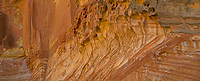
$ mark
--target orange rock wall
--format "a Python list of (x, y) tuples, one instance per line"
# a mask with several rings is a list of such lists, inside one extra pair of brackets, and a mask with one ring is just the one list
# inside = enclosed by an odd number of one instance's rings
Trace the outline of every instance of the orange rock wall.
[[(140, 81), (157, 80), (193, 80), (198, 81), (200, 76), (199, 77), (200, 43), (200, 28), (199, 30), (200, 22), (199, 20), (200, 16), (200, 0), (179, 0), (175, 1), (171, 0), (1, 0), (1, 5), (0, 24), (0, 42), (5, 42), (5, 40), (11, 40), (6, 43), (1, 43), (0, 51), (2, 60), (0, 63), (4, 65), (2, 68), (1, 76), (6, 75), (4, 78), (0, 78), (0, 80), (10, 80), (9, 77), (14, 77), (4, 73), (9, 72), (14, 69), (16, 72), (10, 74), (18, 74), (18, 71), (14, 68), (9, 71), (6, 70), (6, 63), (12, 63), (17, 62), (20, 66), (18, 67), (26, 68), (27, 71), (32, 71), (27, 74), (20, 70), (22, 73), (17, 76), (27, 76), (29, 77), (22, 80), (39, 81), (54, 81), (61, 80), (65, 81), (78, 80), (83, 81), (87, 80), (114, 81), (118, 80), (129, 81), (136, 80)], [(23, 46), (24, 52), (16, 55), (11, 51), (19, 50), (23, 51), (21, 47), (22, 42), (18, 43), (14, 41), (20, 41), (19, 37), (23, 37)], [(16, 59), (22, 58), (20, 62), (12, 60), (21, 55), (21, 57)], [(4, 60), (11, 54), (8, 61)], [(15, 7), (9, 7), (10, 5)]]

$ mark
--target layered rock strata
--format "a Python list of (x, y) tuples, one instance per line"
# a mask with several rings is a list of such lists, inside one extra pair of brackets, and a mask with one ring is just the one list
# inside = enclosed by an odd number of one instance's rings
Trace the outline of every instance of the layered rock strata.
[[(23, 58), (23, 62), (5, 60), (6, 57), (6, 50), (2, 51), (2, 57), (4, 65), (8, 62), (17, 62), (22, 65), (21, 67), (26, 67), (26, 70), (32, 70), (28, 74), (24, 73), (18, 75), (26, 75), (30, 77), (22, 80), (39, 81), (54, 81), (61, 80), (65, 81), (78, 80), (82, 81), (89, 80), (112, 81), (120, 80), (127, 81), (132, 80), (136, 81), (157, 80), (193, 80), (198, 81), (200, 76), (199, 77), (200, 70), (199, 66), (200, 56), (200, 20), (199, 22), (200, 14), (200, 1), (198, 0), (133, 0), (62, 0), (10, 0), (10, 2), (17, 5), (17, 8), (22, 16), (21, 20), (23, 29), (23, 44), (24, 52), (17, 55), (24, 54), (18, 59)], [(3, 13), (0, 17), (2, 33), (0, 35), (1, 43), (7, 36), (4, 30), (8, 30), (7, 23), (6, 23), (8, 19), (12, 19), (14, 16), (7, 17), (8, 14), (1, 9)], [(29, 68), (27, 66), (23, 66), (24, 61), (27, 61)], [(7, 66), (3, 66), (4, 69), (2, 73), (7, 72), (5, 68)], [(0, 80), (11, 80), (5, 77)], [(6, 43), (0, 48), (5, 49)], [(18, 39), (19, 35), (13, 37), (17, 37), (14, 39)], [(16, 48), (21, 50), (20, 46)], [(3, 0), (2, 3), (7, 3)], [(7, 10), (11, 12), (13, 10)], [(14, 57), (10, 59), (15, 59)]]

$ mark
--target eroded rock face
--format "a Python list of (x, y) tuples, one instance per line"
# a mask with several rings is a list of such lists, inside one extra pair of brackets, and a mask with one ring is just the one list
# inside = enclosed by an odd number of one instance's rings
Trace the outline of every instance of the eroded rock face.
[(18, 8), (19, 0), (0, 0), (0, 81), (26, 81), (30, 80), (31, 72), (31, 71), (28, 66), (27, 62), (27, 58), (25, 56), (22, 43), (22, 22), (20, 13)]
[(16, 46), (15, 42), (20, 38), (18, 37), (22, 37), (22, 31), (21, 20), (21, 16), (17, 7), (17, 3), (12, 3), (11, 4), (12, 0), (1, 0), (0, 3), (0, 8), (1, 6), (0, 11), (0, 53), (4, 52), (3, 51), (3, 48), (9, 49), (15, 47), (16, 47)]
[[(155, 80), (182, 80), (186, 79), (191, 80), (198, 80), (198, 74), (191, 75), (192, 71), (191, 72), (183, 72), (178, 69), (174, 69), (174, 67), (179, 66), (180, 69), (184, 69), (188, 71), (188, 65), (194, 62), (192, 66), (197, 67), (199, 64), (198, 59), (190, 62), (184, 63), (184, 59), (188, 61), (191, 58), (179, 58), (179, 60), (174, 60), (174, 63), (170, 60), (166, 59), (168, 64), (170, 67), (163, 70), (163, 66), (158, 63), (164, 60), (160, 60), (161, 54), (170, 50), (176, 50), (174, 47), (178, 44), (183, 44), (182, 41), (190, 37), (191, 38), (196, 34), (199, 34), (199, 24), (198, 26), (199, 21), (195, 19), (199, 16), (198, 14), (192, 15), (194, 11), (190, 8), (183, 4), (187, 3), (187, 1), (180, 2), (167, 1), (163, 1), (157, 2), (156, 0), (140, 2), (138, 1), (106, 1), (100, 0), (98, 1), (92, 1), (88, 2), (82, 7), (80, 9), (77, 13), (75, 25), (73, 27), (73, 39), (66, 41), (58, 48), (56, 53), (51, 57), (49, 58), (46, 81), (47, 80), (104, 80), (152, 80), (156, 77), (162, 77)], [(187, 43), (179, 48), (197, 49), (191, 52), (191, 54), (194, 54), (196, 58), (199, 58), (198, 52), (199, 48), (196, 47), (197, 42), (194, 46), (186, 47), (188, 46), (190, 42), (186, 42)], [(178, 10), (182, 7), (185, 8), (189, 8), (192, 12), (191, 14), (183, 10), (179, 12), (173, 12), (170, 10)], [(187, 56), (187, 52), (181, 52), (183, 57)], [(197, 68), (192, 72), (199, 72)], [(196, 24), (189, 21), (190, 19), (196, 23)], [(162, 9), (163, 6), (167, 6), (166, 8)], [(174, 55), (178, 52), (173, 51)], [(171, 5), (162, 5), (166, 3)], [(140, 69), (144, 67), (148, 69)], [(139, 75), (136, 73), (140, 73), (144, 73)], [(182, 76), (178, 74), (183, 73)], [(192, 18), (193, 15), (196, 18)], [(197, 37), (199, 37), (199, 35), (194, 36)], [(170, 73), (167, 71), (173, 71)], [(169, 78), (168, 76), (174, 76)], [(160, 67), (153, 67), (158, 66)], [(136, 77), (138, 78), (131, 78)]]
[[(89, 80), (103, 80), (107, 81), (114, 80), (112, 81), (120, 80), (127, 81), (132, 80), (136, 81), (156, 80), (199, 80), (200, 63), (200, 57), (199, 53), (200, 49), (200, 20), (199, 22), (200, 14), (200, 0), (135, 0), (58, 0), (10, 0), (9, 2), (17, 4), (19, 10), (22, 17), (18, 17), (19, 22), (16, 22), (16, 26), (20, 26), (20, 20), (23, 20), (21, 25), (23, 28), (23, 46), (25, 53), (16, 53), (16, 57), (12, 57), (8, 60), (5, 58), (10, 55), (6, 53), (5, 47), (1, 47), (3, 52), (1, 56), (3, 65), (1, 75), (5, 74), (4, 78), (0, 78), (2, 80), (10, 80), (10, 77), (16, 77), (14, 76), (9, 76), (9, 72), (12, 74), (18, 74), (18, 72), (6, 71), (7, 64), (16, 63), (22, 66), (17, 66), (33, 72), (24, 73), (20, 70), (23, 73), (18, 75), (15, 79), (19, 79), (19, 76), (25, 79), (22, 80), (41, 81), (73, 80), (78, 80), (82, 81)], [(0, 15), (0, 21), (7, 22), (6, 18), (7, 15), (2, 8), (3, 15)], [(1, 22), (2, 23), (0, 31), (7, 30), (6, 24)], [(7, 32), (0, 33), (1, 42), (6, 36)], [(17, 39), (18, 35), (14, 35), (19, 32), (12, 32), (10, 35)], [(15, 48), (23, 51), (18, 44)], [(18, 20), (12, 16), (7, 19), (13, 19)], [(27, 61), (29, 67), (28, 69), (25, 61)], [(10, 49), (7, 53), (13, 53)], [(22, 77), (25, 75), (29, 77), (26, 78)], [(6, 3), (6, 1), (4, 0), (2, 3)], [(11, 56), (15, 56), (15, 54), (11, 54)], [(16, 12), (15, 9), (12, 13)], [(19, 56), (21, 58), (15, 58)]]
[(199, 51), (199, 45), (196, 44), (199, 44), (199, 37), (200, 35), (194, 35), (183, 41), (175, 45), (168, 47), (170, 46), (164, 46), (158, 50), (157, 51), (151, 59), (135, 71), (130, 74), (123, 79), (123, 81), (134, 80), (139, 81), (154, 80), (158, 81), (159, 80), (169, 81), (170, 80), (184, 80), (193, 81), (191, 80), (198, 81), (199, 79), (199, 62), (200, 58)]

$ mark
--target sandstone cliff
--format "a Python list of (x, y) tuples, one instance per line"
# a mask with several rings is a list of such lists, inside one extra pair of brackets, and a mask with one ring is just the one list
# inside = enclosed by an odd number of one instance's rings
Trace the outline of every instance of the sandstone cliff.
[(200, 73), (200, 4), (200, 0), (0, 0), (0, 46), (0, 80), (5, 81), (13, 80), (48, 81), (75, 81), (73, 80), (83, 81), (87, 80), (92, 81), (100, 80), (101, 81), (114, 81), (118, 80), (129, 81), (141, 81), (162, 80), (166, 81), (171, 80), (184, 80), (199, 81)]

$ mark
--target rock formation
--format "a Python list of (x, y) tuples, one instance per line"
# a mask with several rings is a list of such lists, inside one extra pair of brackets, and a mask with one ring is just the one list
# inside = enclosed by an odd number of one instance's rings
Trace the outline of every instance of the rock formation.
[(77, 81), (94, 81), (98, 80), (103, 81), (116, 81), (120, 80), (125, 81), (141, 81), (162, 80), (166, 81), (171, 80), (180, 80), (199, 81), (200, 73), (200, 4), (200, 0), (0, 0), (0, 65), (0, 80), (4, 81), (17, 80), (22, 81), (26, 80), (35, 81)]

